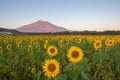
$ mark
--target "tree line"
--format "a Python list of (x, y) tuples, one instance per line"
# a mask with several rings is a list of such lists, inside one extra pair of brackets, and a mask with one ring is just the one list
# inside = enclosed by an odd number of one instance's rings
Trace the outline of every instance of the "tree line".
[(21, 32), (20, 32), (14, 29), (10, 29), (0, 28), (0, 32), (4, 32), (2, 31), (6, 32), (10, 32), (14, 34), (27, 35), (120, 35), (120, 31), (119, 30), (117, 31), (112, 30), (100, 31), (87, 31), (89, 30), (83, 31), (69, 31), (71, 32), (67, 31), (63, 32), (49, 33), (33, 33), (23, 32), (25, 33)]

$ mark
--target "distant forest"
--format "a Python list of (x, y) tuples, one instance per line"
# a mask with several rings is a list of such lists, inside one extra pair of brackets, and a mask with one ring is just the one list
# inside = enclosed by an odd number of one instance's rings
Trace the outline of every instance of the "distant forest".
[(87, 31), (89, 30), (83, 31), (78, 31), (64, 32), (50, 33), (26, 33), (20, 32), (14, 29), (10, 29), (0, 28), (0, 33), (3, 32), (9, 32), (16, 35), (16, 34), (20, 35), (18, 34), (22, 35), (26, 34), (27, 35), (120, 35), (120, 31), (119, 30), (117, 31), (112, 30), (108, 30), (100, 32), (96, 31)]

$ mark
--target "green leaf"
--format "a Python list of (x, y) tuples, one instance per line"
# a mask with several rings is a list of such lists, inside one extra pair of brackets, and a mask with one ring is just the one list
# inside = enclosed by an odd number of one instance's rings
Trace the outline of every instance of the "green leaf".
[(37, 79), (38, 80), (40, 80), (40, 75), (41, 77), (42, 72), (39, 70), (35, 75)]
[(87, 77), (87, 73), (86, 75), (82, 70), (81, 72), (81, 76), (86, 80), (90, 80), (88, 76)]

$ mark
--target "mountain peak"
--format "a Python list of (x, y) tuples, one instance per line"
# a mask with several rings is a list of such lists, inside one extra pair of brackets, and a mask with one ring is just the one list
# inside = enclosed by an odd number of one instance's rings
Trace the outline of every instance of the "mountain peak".
[(27, 32), (40, 33), (50, 33), (48, 32), (53, 33), (58, 32), (69, 31), (63, 27), (58, 26), (51, 23), (45, 20), (41, 19), (37, 21), (27, 25), (25, 25), (16, 29), (17, 31), (22, 32)]
[(36, 22), (47, 22), (47, 20), (41, 19)]

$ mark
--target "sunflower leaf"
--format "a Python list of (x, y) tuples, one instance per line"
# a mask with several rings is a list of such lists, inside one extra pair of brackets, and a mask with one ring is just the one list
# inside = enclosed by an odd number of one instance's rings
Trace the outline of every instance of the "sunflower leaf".
[(82, 70), (81, 72), (81, 76), (86, 80), (90, 80), (88, 76), (87, 77), (87, 73), (86, 75)]

